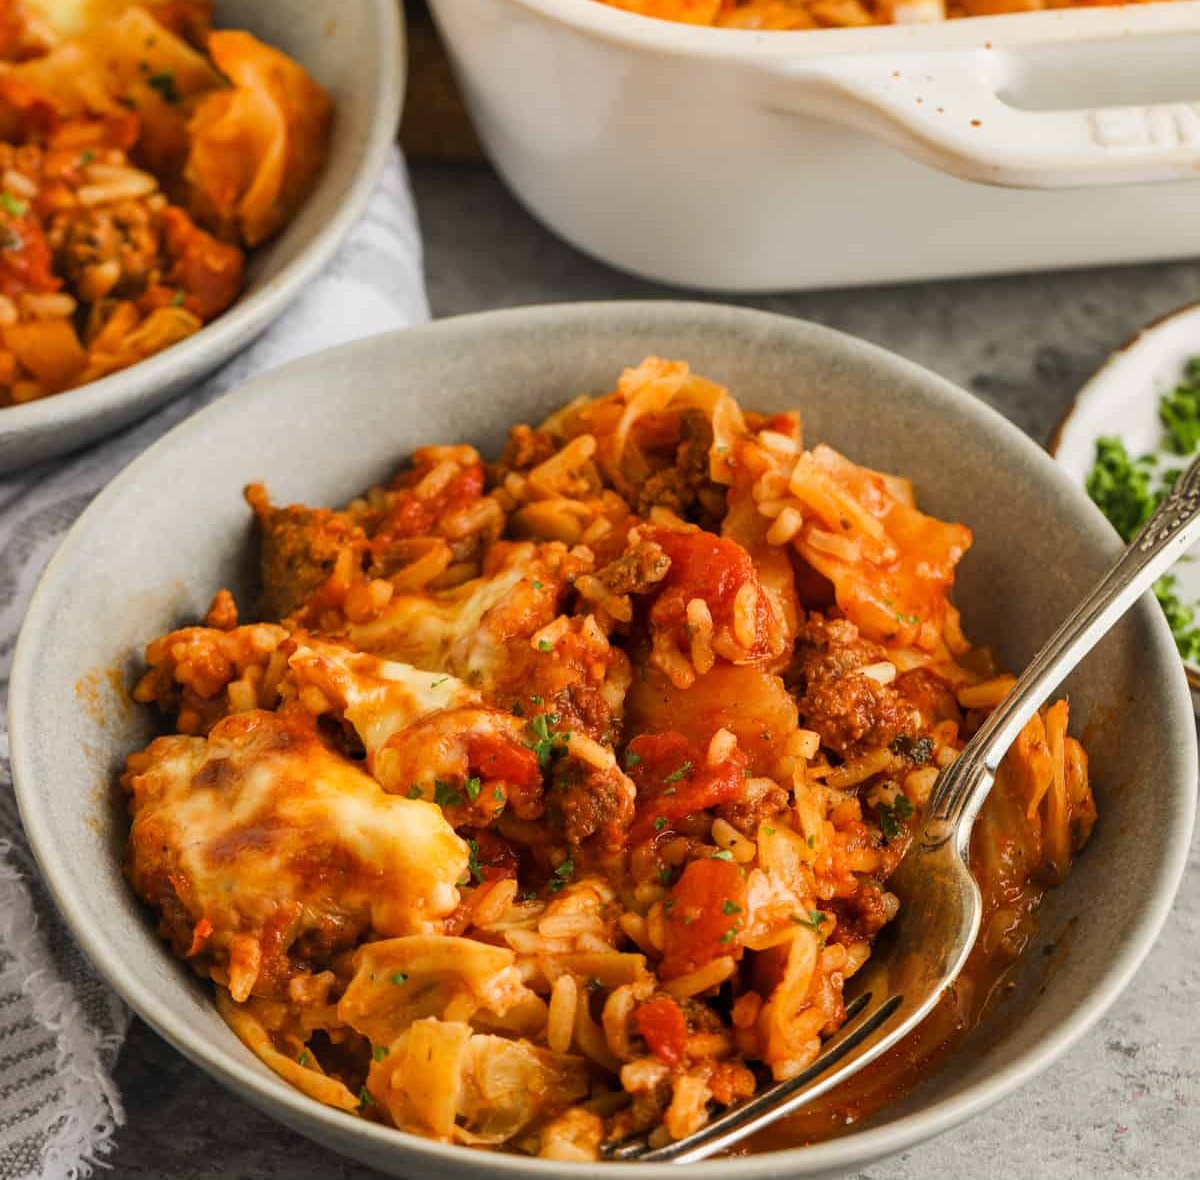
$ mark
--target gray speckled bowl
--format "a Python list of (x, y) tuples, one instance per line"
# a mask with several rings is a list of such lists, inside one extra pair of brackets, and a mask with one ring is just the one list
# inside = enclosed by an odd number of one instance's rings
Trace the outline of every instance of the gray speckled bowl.
[[(247, 602), (250, 515), (240, 496), (245, 482), (265, 478), (276, 498), (320, 504), (344, 500), (384, 476), (418, 443), (468, 440), (495, 454), (510, 422), (537, 418), (575, 393), (610, 389), (620, 368), (652, 353), (689, 359), (700, 372), (728, 384), (745, 405), (766, 410), (800, 407), (810, 439), (826, 439), (862, 462), (914, 476), (921, 502), (934, 512), (970, 523), (977, 542), (963, 563), (958, 597), (970, 635), (995, 645), (1011, 668), (1025, 661), (1110, 561), (1118, 544), (1110, 528), (1069, 478), (1024, 435), (960, 389), (886, 352), (820, 327), (758, 312), (700, 304), (636, 303), (533, 308), (469, 317), (355, 343), (266, 374), (183, 424), (129, 466), (85, 512), (44, 574), (20, 638), (11, 685), (11, 755), (23, 818), (45, 876), (81, 945), (121, 994), (165, 1038), (228, 1086), (293, 1128), (392, 1174), (426, 1177), (597, 1177), (618, 1171), (637, 1180), (666, 1180), (679, 1174), (673, 1165), (567, 1165), (480, 1153), (421, 1140), (323, 1108), (284, 1084), (245, 1050), (216, 1015), (209, 991), (167, 953), (118, 869), (126, 826), (114, 778), (125, 754), (148, 738), (149, 718), (126, 703), (113, 670), (129, 685), (146, 640), (201, 614), (216, 586), (229, 585)], [(834, 1176), (939, 1132), (997, 1100), (1050, 1063), (1099, 1019), (1148, 951), (1172, 901), (1185, 862), (1195, 807), (1196, 751), (1187, 686), (1160, 611), (1147, 599), (1068, 681), (1076, 727), (1087, 735), (1101, 818), (1091, 845), (1045, 908), (1040, 944), (1030, 949), (1015, 990), (941, 1072), (870, 1125), (827, 1145), (689, 1167), (688, 1174), (715, 1180)]]
[(404, 91), (403, 11), (397, 0), (216, 0), (216, 25), (246, 29), (295, 57), (331, 93), (336, 107), (329, 159), (302, 209), (279, 236), (249, 255), (245, 291), (229, 310), (189, 339), (133, 367), (81, 387), (25, 405), (0, 408), (0, 474), (18, 470), (43, 459), (68, 452), (138, 419), (209, 373), (266, 329), (328, 260), (364, 206), (394, 138)]

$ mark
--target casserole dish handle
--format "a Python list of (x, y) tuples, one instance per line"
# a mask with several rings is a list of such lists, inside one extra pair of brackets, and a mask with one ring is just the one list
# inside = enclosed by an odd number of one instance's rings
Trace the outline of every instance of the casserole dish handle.
[(1029, 109), (1014, 105), (1003, 96), (1020, 67), (1009, 54), (989, 49), (835, 57), (773, 64), (767, 69), (779, 83), (767, 105), (780, 112), (817, 116), (862, 130), (941, 170), (972, 181), (1012, 187), (1053, 188), (1194, 178), (1200, 173), (1200, 101), (1060, 110)]

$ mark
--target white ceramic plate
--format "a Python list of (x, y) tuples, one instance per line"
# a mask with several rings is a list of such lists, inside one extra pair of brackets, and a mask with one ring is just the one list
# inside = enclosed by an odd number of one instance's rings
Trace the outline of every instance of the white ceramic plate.
[[(1050, 452), (1082, 486), (1093, 464), (1098, 437), (1119, 436), (1131, 458), (1153, 453), (1161, 457), (1160, 470), (1179, 465), (1185, 460), (1165, 450), (1158, 412), (1160, 397), (1177, 386), (1187, 362), (1200, 354), (1200, 303), (1185, 307), (1152, 323), (1115, 352), (1082, 389), (1051, 441)], [(1180, 599), (1188, 605), (1200, 602), (1200, 545), (1172, 569)], [(1195, 702), (1200, 703), (1200, 664), (1183, 661)]]

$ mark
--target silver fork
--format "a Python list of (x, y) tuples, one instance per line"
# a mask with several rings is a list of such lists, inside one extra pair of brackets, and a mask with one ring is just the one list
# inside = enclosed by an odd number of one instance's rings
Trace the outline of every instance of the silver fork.
[(934, 785), (919, 837), (888, 884), (901, 900), (899, 915), (889, 928), (886, 947), (880, 946), (848, 986), (845, 1024), (826, 1043), (819, 1058), (798, 1076), (771, 1086), (741, 1104), (725, 1111), (690, 1136), (653, 1149), (643, 1136), (617, 1143), (605, 1152), (611, 1160), (692, 1163), (726, 1149), (826, 1093), (887, 1051), (920, 1023), (959, 974), (980, 930), (982, 906), (981, 892), (968, 867), (969, 836), (1002, 757), (1045, 699), (1168, 568), (1200, 537), (1200, 457), (1189, 466), (1125, 552), (1034, 658), (1013, 688)]

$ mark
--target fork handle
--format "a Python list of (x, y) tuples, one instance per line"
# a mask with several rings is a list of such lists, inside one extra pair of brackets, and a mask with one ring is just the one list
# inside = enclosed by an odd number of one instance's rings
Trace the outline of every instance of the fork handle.
[(930, 802), (921, 842), (929, 848), (956, 836), (965, 842), (975, 817), (989, 791), (999, 763), (1026, 724), (1051, 693), (1144, 593), (1200, 538), (1200, 456), (1192, 462), (1113, 567), (1064, 622), (1033, 659), (1003, 701), (990, 714), (956, 760), (937, 780)]

